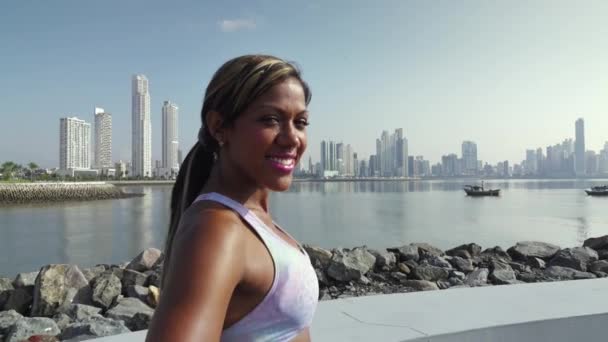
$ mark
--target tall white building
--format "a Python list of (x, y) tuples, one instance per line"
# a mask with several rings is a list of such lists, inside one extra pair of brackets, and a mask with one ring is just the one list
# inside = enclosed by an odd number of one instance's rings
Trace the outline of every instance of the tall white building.
[(162, 109), (162, 167), (166, 169), (175, 169), (179, 168), (178, 155), (179, 144), (178, 141), (178, 106), (169, 101), (164, 101)]
[(94, 114), (95, 121), (94, 132), (94, 138), (95, 142), (94, 151), (94, 166), (98, 169), (108, 168), (112, 167), (112, 117), (110, 113), (106, 113), (103, 108), (95, 107)]
[(467, 175), (476, 175), (477, 173), (478, 165), (477, 146), (475, 142), (469, 141), (463, 141), (462, 146), (462, 157), (464, 165), (464, 173)]
[(574, 162), (574, 166), (575, 174), (578, 176), (584, 175), (586, 172), (585, 166), (586, 162), (586, 158), (584, 126), (584, 120), (580, 117), (575, 123), (575, 135)]
[(60, 170), (79, 169), (90, 169), (90, 142), (91, 124), (74, 117), (60, 118)]
[(144, 75), (134, 75), (132, 79), (132, 171), (131, 176), (152, 177), (151, 143), (151, 129), (149, 85), (148, 80)]

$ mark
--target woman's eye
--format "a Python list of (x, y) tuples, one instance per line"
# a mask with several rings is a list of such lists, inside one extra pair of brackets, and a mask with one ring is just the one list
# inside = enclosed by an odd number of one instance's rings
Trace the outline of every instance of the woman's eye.
[(271, 116), (269, 117), (265, 117), (261, 119), (261, 121), (269, 125), (274, 125), (279, 123), (279, 119), (275, 117)]
[(304, 119), (301, 119), (296, 121), (296, 125), (297, 127), (302, 129), (309, 125), (309, 124), (308, 120)]

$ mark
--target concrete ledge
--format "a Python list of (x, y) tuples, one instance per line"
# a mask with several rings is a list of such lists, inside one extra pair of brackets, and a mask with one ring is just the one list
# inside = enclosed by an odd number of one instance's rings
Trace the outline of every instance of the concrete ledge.
[[(435, 291), (361, 297), (320, 302), (311, 330), (312, 341), (425, 341), (429, 342), (476, 341), (537, 341), (568, 342), (580, 340), (598, 341), (605, 339), (605, 328), (608, 324), (608, 278), (599, 279), (470, 288), (463, 288)], [(144, 341), (146, 331), (103, 338), (94, 341), (102, 342)]]

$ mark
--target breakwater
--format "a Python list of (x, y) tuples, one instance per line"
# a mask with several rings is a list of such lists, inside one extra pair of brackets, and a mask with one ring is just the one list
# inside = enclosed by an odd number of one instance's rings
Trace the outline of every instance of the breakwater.
[[(608, 276), (608, 235), (585, 240), (583, 246), (564, 248), (543, 242), (527, 241), (521, 242), (505, 250), (498, 246), (484, 249), (475, 243), (461, 245), (445, 251), (426, 243), (413, 243), (383, 250), (370, 249), (364, 246), (328, 250), (311, 246), (305, 246), (318, 277), (320, 291), (318, 299), (323, 300), (369, 295), (525, 283), (600, 278)], [(14, 278), (0, 277), (0, 340), (21, 341), (35, 335), (46, 335), (44, 341), (72, 340), (79, 341), (91, 338), (147, 329), (159, 296), (159, 284), (163, 266), (163, 256), (160, 250), (149, 247), (130, 262), (117, 265), (100, 264), (94, 267), (82, 269), (75, 265), (46, 265), (36, 272), (17, 274)]]
[(0, 204), (14, 204), (37, 203), (67, 201), (77, 201), (126, 198), (142, 195), (138, 194), (127, 193), (112, 184), (101, 182), (78, 182), (74, 183), (66, 182), (46, 182), (44, 183), (0, 183)]

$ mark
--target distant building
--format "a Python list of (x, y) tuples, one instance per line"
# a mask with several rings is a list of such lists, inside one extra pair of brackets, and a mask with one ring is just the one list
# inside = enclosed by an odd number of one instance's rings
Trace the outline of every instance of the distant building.
[(581, 176), (586, 174), (586, 170), (585, 165), (586, 164), (585, 147), (584, 121), (581, 117), (580, 117), (575, 124), (575, 140), (574, 163), (574, 169), (576, 176)]
[(103, 108), (95, 107), (94, 112), (95, 125), (94, 134), (95, 145), (94, 150), (94, 165), (96, 169), (112, 168), (112, 118), (111, 114), (106, 112)]
[(585, 166), (586, 174), (589, 176), (593, 176), (598, 174), (599, 169), (598, 156), (595, 151), (594, 151), (588, 150), (590, 151), (586, 151), (585, 158)]
[(476, 175), (478, 167), (477, 162), (478, 162), (477, 151), (477, 146), (475, 142), (469, 141), (464, 141), (462, 144), (462, 149), (463, 169), (462, 173), (465, 175)]
[(145, 75), (134, 75), (132, 79), (132, 170), (132, 176), (136, 176), (147, 177), (152, 176), (152, 154), (151, 156), (152, 141), (150, 107), (149, 82)]
[(69, 170), (80, 169), (90, 169), (90, 152), (91, 124), (74, 117), (60, 118), (60, 147), (59, 151), (60, 169), (64, 173)]
[(115, 163), (115, 176), (119, 178), (123, 178), (127, 177), (127, 164), (121, 160)]
[(173, 169), (178, 170), (180, 165), (178, 155), (179, 146), (178, 137), (178, 106), (169, 101), (164, 101), (162, 108), (162, 167), (168, 169)]

